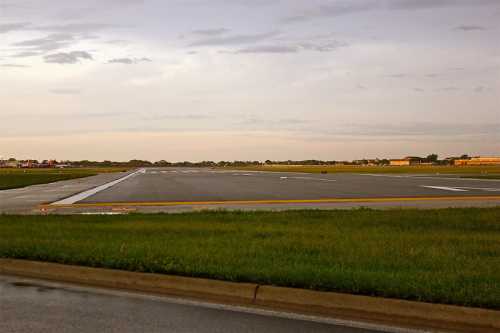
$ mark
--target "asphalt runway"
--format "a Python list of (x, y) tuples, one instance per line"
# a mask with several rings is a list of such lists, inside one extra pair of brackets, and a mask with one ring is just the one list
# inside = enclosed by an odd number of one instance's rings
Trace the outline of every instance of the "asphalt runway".
[(322, 332), (350, 333), (403, 332), (412, 331), (332, 319), (304, 316), (256, 309), (214, 304), (101, 289), (4, 276), (0, 276), (0, 332), (6, 333), (71, 332), (118, 332), (122, 333), (137, 332)]
[(264, 204), (294, 203), (298, 204), (357, 201), (436, 199), (460, 200), (466, 198), (472, 200), (480, 200), (484, 198), (500, 198), (500, 180), (483, 180), (424, 175), (336, 174), (313, 174), (231, 171), (222, 170), (173, 168), (153, 169), (140, 170), (112, 184), (56, 202), (59, 205), (100, 205), (125, 203), (150, 205), (215, 204), (219, 203)]

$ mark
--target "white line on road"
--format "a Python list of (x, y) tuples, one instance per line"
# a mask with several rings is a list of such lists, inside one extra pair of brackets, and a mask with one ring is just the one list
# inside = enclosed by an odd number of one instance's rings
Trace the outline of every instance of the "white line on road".
[(426, 188), (442, 190), (458, 192), (466, 192), (469, 191), (464, 189), (451, 187), (438, 186), (420, 186)]
[(468, 187), (456, 187), (457, 189), (472, 190), (478, 190), (490, 192), (500, 192), (500, 188), (486, 188)]
[(317, 181), (332, 182), (336, 182), (336, 180), (330, 179), (321, 178), (311, 177), (288, 177), (284, 176), (279, 178), (282, 180), (292, 179), (303, 180), (313, 180)]
[(480, 191), (493, 192), (500, 192), (500, 188), (490, 188), (472, 187), (468, 187), (456, 186), (452, 187), (434, 186), (422, 186), (420, 187), (435, 189), (452, 191), (459, 192), (466, 192), (472, 190)]
[(141, 169), (137, 171), (126, 176), (116, 180), (99, 186), (86, 191), (80, 193), (65, 199), (53, 203), (50, 205), (70, 205), (83, 200), (89, 197), (114, 186), (126, 180), (139, 174), (146, 174), (146, 169)]
[(439, 175), (434, 176), (412, 175), (398, 175), (388, 174), (390, 175), (384, 174), (358, 174), (356, 175), (363, 176), (377, 177), (400, 178), (423, 179), (446, 180), (452, 180), (469, 181), (492, 182), (500, 182), (500, 179), (489, 179), (471, 178), (467, 178), (451, 177), (443, 176), (444, 177), (438, 176)]

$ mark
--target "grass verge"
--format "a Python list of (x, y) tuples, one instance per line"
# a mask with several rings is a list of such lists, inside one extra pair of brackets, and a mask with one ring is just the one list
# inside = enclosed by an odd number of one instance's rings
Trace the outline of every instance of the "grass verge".
[(144, 272), (149, 272), (321, 290), (496, 309), (500, 308), (500, 208), (479, 209), (409, 210), (379, 211), (366, 209), (347, 211), (228, 212), (209, 212), (162, 215), (85, 216), (0, 216), (0, 257), (43, 261)]
[(461, 176), (461, 178), (465, 178), (480, 179), (500, 179), (500, 174), (494, 174), (490, 175), (479, 175)]
[(19, 188), (33, 185), (50, 183), (60, 181), (87, 177), (96, 175), (102, 173), (119, 172), (126, 171), (126, 169), (120, 168), (77, 168), (73, 169), (0, 169), (0, 190)]

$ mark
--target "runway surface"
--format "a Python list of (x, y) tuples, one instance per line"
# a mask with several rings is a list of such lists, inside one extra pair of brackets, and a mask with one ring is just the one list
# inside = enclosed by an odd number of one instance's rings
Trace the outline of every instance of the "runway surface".
[(100, 289), (4, 276), (0, 276), (0, 332), (6, 333), (71, 332), (118, 332), (122, 333), (137, 332), (326, 332), (349, 333), (402, 332), (412, 332), (409, 330), (400, 330), (374, 325), (331, 319), (297, 315), (257, 309), (207, 303)]
[(234, 171), (203, 169), (177, 169), (141, 169), (130, 175), (111, 184), (106, 184), (99, 188), (56, 202), (57, 205), (100, 205), (125, 203), (144, 205), (220, 204), (225, 203), (241, 204), (318, 203), (357, 201), (372, 201), (399, 200), (404, 201), (418, 199), (434, 200), (446, 198), (459, 200), (464, 198), (472, 200), (500, 197), (500, 180), (483, 180), (423, 175), (337, 174), (312, 174)]
[(0, 213), (37, 214), (50, 212), (63, 214), (84, 213), (120, 213), (132, 211), (149, 213), (162, 212), (182, 212), (212, 209), (260, 210), (316, 209), (349, 209), (357, 207), (381, 208), (400, 208), (489, 207), (500, 206), (500, 180), (478, 180), (439, 175), (354, 174), (320, 174), (255, 172), (200, 168), (149, 168), (136, 170), (126, 173), (104, 174), (91, 177), (11, 190), (0, 191)]

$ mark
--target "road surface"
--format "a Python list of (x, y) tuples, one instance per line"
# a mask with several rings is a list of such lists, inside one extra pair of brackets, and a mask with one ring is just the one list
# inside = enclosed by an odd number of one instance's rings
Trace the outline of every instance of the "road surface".
[(399, 332), (401, 330), (368, 324), (338, 321), (331, 319), (304, 316), (247, 308), (213, 304), (162, 297), (77, 286), (4, 276), (0, 276), (0, 333), (75, 332), (88, 333), (105, 332), (117, 332), (121, 333), (138, 332), (259, 332), (321, 332), (354, 333)]
[(0, 192), (0, 213), (22, 212), (27, 213), (40, 212), (40, 204), (53, 203), (43, 207), (42, 212), (48, 211), (56, 213), (95, 213), (123, 211), (156, 212), (170, 212), (209, 209), (237, 209), (248, 210), (271, 209), (277, 210), (286, 209), (320, 208), (325, 209), (364, 207), (382, 208), (405, 207), (428, 208), (457, 207), (488, 207), (500, 205), (500, 180), (475, 179), (459, 178), (455, 176), (424, 175), (364, 174), (315, 174), (239, 171), (203, 168), (147, 168), (124, 174), (102, 176)]

